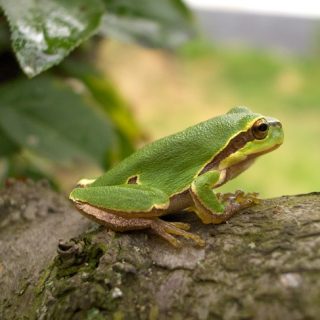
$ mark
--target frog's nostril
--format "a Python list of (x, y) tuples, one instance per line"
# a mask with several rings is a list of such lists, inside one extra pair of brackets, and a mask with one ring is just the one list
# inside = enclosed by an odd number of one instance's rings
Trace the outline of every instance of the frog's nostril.
[(280, 128), (282, 128), (282, 123), (278, 121), (278, 123), (277, 121), (275, 125)]
[(272, 121), (268, 121), (269, 125), (275, 127), (282, 128), (282, 123), (280, 121), (274, 120)]

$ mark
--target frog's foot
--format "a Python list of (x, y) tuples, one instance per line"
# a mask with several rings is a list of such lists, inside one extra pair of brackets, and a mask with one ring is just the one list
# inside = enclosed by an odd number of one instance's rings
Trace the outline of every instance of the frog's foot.
[(166, 240), (170, 242), (173, 246), (177, 247), (181, 247), (181, 242), (174, 237), (173, 235), (181, 236), (187, 239), (189, 239), (193, 240), (196, 244), (200, 246), (204, 246), (205, 244), (204, 240), (200, 237), (197, 235), (184, 231), (188, 230), (190, 226), (188, 224), (179, 222), (172, 222), (164, 221), (160, 219), (154, 219), (151, 224), (150, 227), (154, 232)]
[(216, 194), (216, 200), (218, 205), (223, 204), (223, 211), (219, 212), (215, 207), (211, 209), (204, 205), (202, 201), (195, 196), (193, 196), (194, 206), (190, 208), (199, 216), (203, 223), (208, 224), (218, 224), (222, 223), (226, 221), (239, 211), (245, 208), (247, 208), (255, 204), (259, 203), (260, 200), (257, 197), (258, 193), (247, 193), (247, 194), (242, 191), (237, 191), (234, 193)]
[(242, 191), (238, 190), (234, 193), (226, 193), (222, 194), (218, 193), (217, 197), (220, 202), (224, 204), (225, 208), (224, 212), (219, 214), (214, 214), (213, 223), (218, 224), (223, 222), (229, 219), (235, 214), (240, 211), (253, 205), (260, 203), (260, 199), (258, 197), (258, 193), (246, 193)]
[(258, 197), (258, 193), (246, 193), (242, 191), (238, 190), (234, 193), (226, 193), (222, 194), (218, 193), (217, 197), (221, 203), (225, 204), (225, 213), (233, 213), (256, 204), (260, 204), (260, 200)]

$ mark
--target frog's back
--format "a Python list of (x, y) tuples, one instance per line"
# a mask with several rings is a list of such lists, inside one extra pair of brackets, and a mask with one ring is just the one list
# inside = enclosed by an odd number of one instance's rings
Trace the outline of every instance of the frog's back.
[[(230, 112), (222, 116), (216, 117), (200, 123), (175, 134), (168, 136), (149, 144), (132, 154), (95, 181), (93, 185), (116, 185), (126, 183), (130, 177), (137, 177), (139, 183), (156, 187), (170, 194), (181, 191), (192, 182), (193, 179), (210, 160), (225, 147), (232, 137), (239, 133), (239, 128), (246, 128), (247, 123), (260, 116), (260, 115), (249, 112), (248, 109), (232, 109)], [(239, 110), (239, 112), (232, 112), (232, 110)]]

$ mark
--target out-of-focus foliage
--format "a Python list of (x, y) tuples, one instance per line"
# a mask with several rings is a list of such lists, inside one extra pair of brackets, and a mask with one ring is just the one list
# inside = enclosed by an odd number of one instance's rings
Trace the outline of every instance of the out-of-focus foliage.
[(100, 21), (103, 14), (104, 8), (100, 0), (92, 0), (89, 2), (85, 0), (49, 0), (45, 1), (29, 0), (1, 0), (0, 2), (6, 16), (10, 25), (12, 46), (19, 62), (25, 73), (30, 76), (34, 76), (60, 62), (73, 49), (95, 32), (99, 26)]
[[(190, 12), (181, 0), (138, 0), (134, 1), (122, 0), (72, 0), (68, 1), (60, 0), (39, 1), (35, 0), (0, 0), (0, 178), (0, 182), (8, 175), (29, 175), (34, 176), (49, 175), (46, 171), (48, 164), (59, 164), (90, 163), (104, 168), (132, 152), (137, 142), (143, 138), (142, 130), (136, 122), (126, 101), (121, 96), (111, 81), (101, 74), (94, 65), (94, 54), (103, 36), (114, 37), (156, 47), (173, 48), (190, 38), (195, 33)], [(21, 71), (29, 77), (33, 77), (57, 64), (61, 64), (33, 80), (28, 80)]]
[(175, 47), (189, 39), (193, 35), (195, 31), (192, 24), (192, 17), (190, 13), (180, 0), (163, 0), (159, 1), (141, 0), (136, 1), (128, 0), (104, 0), (107, 8), (107, 12), (103, 19), (102, 32), (112, 37), (131, 42), (137, 42), (143, 45), (154, 47)]
[(180, 0), (164, 0), (160, 1), (152, 0), (93, 0), (89, 2), (85, 0), (49, 0), (45, 1), (29, 0), (0, 0), (0, 4), (8, 20), (11, 31), (11, 39), (13, 48), (20, 64), (25, 73), (30, 76), (34, 76), (58, 63), (76, 47), (92, 35), (102, 30), (107, 35), (136, 41), (143, 44), (150, 44), (154, 46), (173, 47), (188, 39), (195, 32), (191, 23), (191, 14)]
[(62, 162), (79, 157), (87, 158), (102, 166), (105, 162), (106, 150), (112, 146), (113, 140), (113, 133), (108, 120), (87, 104), (85, 100), (64, 85), (50, 77), (43, 76), (28, 81), (20, 80), (11, 82), (0, 89), (0, 127), (6, 139), (7, 155), (17, 148), (21, 149), (25, 148), (38, 154), (58, 162)]
[(81, 63), (68, 59), (60, 67), (60, 69), (63, 73), (73, 77), (80, 81), (86, 87), (87, 91), (95, 101), (97, 105), (104, 114), (107, 115), (114, 124), (118, 135), (118, 141), (122, 146), (121, 151), (122, 157), (126, 156), (133, 151), (133, 147), (130, 143), (126, 143), (126, 137), (131, 137), (131, 140), (136, 141), (141, 138), (141, 131), (135, 120), (133, 115), (128, 108), (126, 103), (119, 93), (114, 88), (112, 81), (103, 76), (95, 69), (84, 62), (80, 64)]

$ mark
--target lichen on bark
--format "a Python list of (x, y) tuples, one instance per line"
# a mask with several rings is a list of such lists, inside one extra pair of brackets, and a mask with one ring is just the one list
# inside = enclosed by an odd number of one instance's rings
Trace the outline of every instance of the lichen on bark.
[[(43, 228), (43, 233), (52, 240), (45, 242), (35, 238), (26, 247), (35, 243), (46, 250), (34, 255), (36, 268), (25, 266), (24, 277), (20, 274), (10, 287), (7, 280), (4, 296), (0, 301), (0, 318), (15, 319), (18, 315), (33, 319), (317, 319), (320, 311), (320, 192), (306, 195), (288, 196), (262, 201), (259, 205), (243, 211), (224, 224), (216, 226), (204, 225), (191, 214), (178, 214), (167, 218), (174, 220), (191, 222), (192, 231), (202, 236), (207, 241), (204, 248), (194, 247), (187, 240), (179, 251), (149, 232), (143, 231), (118, 234), (93, 224), (80, 217), (68, 203), (62, 201), (59, 212), (41, 217), (25, 225), (22, 232), (13, 230), (24, 237), (28, 230)], [(0, 281), (4, 281), (11, 265), (6, 263), (10, 249), (0, 251)], [(0, 241), (10, 240), (15, 245), (8, 233), (13, 226), (7, 226), (4, 233), (0, 233)], [(20, 266), (29, 262), (17, 254), (13, 263)], [(29, 283), (21, 293), (11, 289), (23, 287), (23, 279), (30, 277)], [(63, 224), (65, 228), (61, 235), (53, 234), (50, 228), (60, 228)], [(54, 194), (44, 186), (44, 193)], [(36, 186), (31, 184), (27, 187), (31, 190)], [(47, 252), (44, 259), (43, 252)]]

